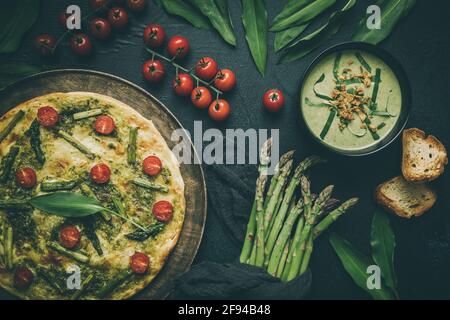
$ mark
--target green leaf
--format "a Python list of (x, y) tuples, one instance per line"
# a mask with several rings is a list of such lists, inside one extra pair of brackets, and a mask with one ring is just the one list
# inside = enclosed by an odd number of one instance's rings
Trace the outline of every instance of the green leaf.
[(294, 14), (299, 11), (307, 5), (314, 1), (315, 0), (289, 0), (282, 10), (274, 19), (271, 26), (278, 24), (281, 21), (286, 19)]
[(294, 61), (300, 59), (308, 54), (320, 45), (322, 41), (323, 41), (329, 38), (333, 35), (337, 33), (345, 17), (348, 12), (355, 4), (357, 0), (349, 0), (344, 7), (340, 10), (332, 14), (329, 18), (326, 24), (316, 30), (308, 35), (302, 38), (288, 47), (286, 49), (285, 53), (279, 59), (278, 63), (285, 63)]
[(228, 0), (215, 0), (215, 2), (222, 16), (227, 17), (228, 17), (229, 24), (232, 30), (234, 30), (233, 22), (232, 21), (230, 11), (229, 12)]
[(3, 1), (0, 5), (0, 53), (10, 53), (14, 52), (19, 48), (24, 35), (35, 22), (37, 19), (39, 14), (40, 0), (17, 0), (15, 1)]
[(159, 0), (165, 11), (170, 14), (179, 16), (191, 23), (191, 24), (197, 28), (204, 29), (211, 29), (209, 21), (200, 13), (193, 7), (187, 3), (182, 0)]
[(377, 44), (387, 38), (401, 18), (407, 16), (415, 4), (415, 0), (393, 0), (389, 1), (384, 1), (380, 3), (381, 7), (381, 29), (369, 29), (366, 24), (367, 17), (363, 17), (360, 21), (357, 30), (352, 39), (355, 41), (367, 42), (373, 44)]
[(6, 64), (0, 65), (0, 89), (5, 87), (10, 84), (24, 77), (40, 72), (41, 70), (39, 67), (21, 63), (16, 64)]
[(394, 267), (394, 252), (396, 244), (395, 235), (389, 221), (388, 216), (379, 209), (375, 211), (372, 222), (371, 231), (371, 237), (372, 257), (376, 264), (380, 267), (382, 276), (385, 280), (385, 284), (396, 292), (397, 282)]
[(268, 30), (267, 13), (264, 0), (242, 0), (242, 4), (243, 10), (242, 19), (245, 31), (245, 36), (255, 63), (260, 73), (264, 75), (266, 66), (267, 56), (267, 40)]
[[(317, 0), (308, 4), (299, 10), (293, 10), (292, 14), (285, 17), (274, 22), (270, 28), (270, 31), (279, 31), (287, 29), (295, 25), (299, 25), (304, 24), (310, 21), (323, 12), (331, 6), (335, 4), (336, 0)], [(297, 5), (300, 7), (300, 4)]]
[(330, 235), (330, 242), (344, 267), (344, 268), (358, 286), (364, 290), (376, 300), (386, 300), (395, 299), (389, 290), (382, 287), (381, 289), (373, 289), (369, 290), (367, 286), (367, 281), (368, 277), (367, 270), (369, 266), (374, 264), (370, 259), (358, 250), (348, 241), (334, 233)]
[(275, 35), (274, 44), (274, 48), (275, 52), (277, 52), (281, 50), (291, 43), (292, 42), (303, 33), (303, 31), (307, 28), (308, 24), (304, 24), (302, 25), (293, 27), (276, 33)]
[(219, 8), (214, 0), (190, 0), (190, 2), (196, 6), (210, 21), (213, 26), (219, 33), (226, 42), (236, 47), (236, 38), (232, 26), (230, 22), (229, 15), (223, 15)]
[(30, 204), (35, 208), (45, 212), (51, 214), (63, 217), (85, 217), (99, 212), (105, 209), (97, 199), (96, 199), (79, 194), (70, 192), (57, 192), (34, 197), (30, 200)]

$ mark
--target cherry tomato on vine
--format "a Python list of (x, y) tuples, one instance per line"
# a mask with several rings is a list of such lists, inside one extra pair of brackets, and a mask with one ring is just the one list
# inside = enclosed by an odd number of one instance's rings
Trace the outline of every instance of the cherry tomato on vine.
[(48, 34), (37, 35), (34, 42), (36, 50), (43, 56), (49, 56), (53, 54), (55, 49), (56, 41), (54, 37)]
[(148, 47), (153, 48), (157, 48), (161, 46), (165, 39), (165, 32), (162, 26), (158, 24), (148, 24), (146, 28), (144, 30), (143, 36), (144, 42)]
[(105, 164), (96, 164), (91, 168), (90, 172), (90, 176), (93, 181), (98, 184), (104, 184), (108, 182), (109, 182), (111, 174), (110, 168)]
[(162, 163), (160, 159), (156, 156), (149, 156), (144, 159), (142, 164), (143, 170), (147, 175), (151, 176), (155, 176), (159, 174), (161, 172), (162, 168)]
[(145, 8), (147, 3), (146, 0), (126, 0), (126, 4), (129, 9), (135, 12), (137, 12), (141, 11)]
[(86, 56), (90, 54), (92, 50), (92, 44), (89, 37), (86, 35), (82, 33), (77, 33), (71, 37), (69, 41), (71, 50), (76, 54), (82, 56)]
[(115, 129), (115, 123), (113, 118), (107, 115), (101, 115), (96, 118), (96, 120), (94, 124), (94, 128), (96, 132), (102, 135), (108, 135), (112, 133)]
[(210, 117), (210, 118), (216, 121), (222, 121), (226, 120), (229, 116), (231, 112), (231, 109), (229, 104), (226, 100), (222, 99), (219, 99), (214, 101), (210, 104), (208, 112)]
[(121, 29), (125, 27), (128, 23), (128, 15), (126, 11), (122, 8), (118, 7), (112, 7), (108, 12), (107, 18), (111, 25), (114, 29)]
[(185, 57), (188, 53), (190, 48), (189, 42), (186, 38), (182, 36), (177, 35), (170, 38), (168, 44), (167, 48), (169, 53), (171, 57), (176, 57), (176, 59), (181, 59)]
[(217, 72), (214, 82), (214, 86), (218, 89), (224, 92), (231, 90), (235, 85), (236, 83), (236, 78), (234, 72), (228, 69), (222, 69)]
[(158, 60), (146, 60), (142, 66), (142, 74), (147, 81), (151, 83), (156, 83), (160, 81), (164, 76), (166, 72), (164, 68), (164, 65)]
[(270, 89), (264, 94), (263, 99), (263, 104), (268, 111), (271, 112), (277, 112), (281, 110), (284, 105), (285, 101), (283, 93), (280, 90), (276, 89)]
[(89, 0), (89, 6), (94, 10), (98, 9), (106, 5), (109, 1), (110, 0)]
[(195, 71), (196, 75), (200, 77), (202, 79), (208, 81), (214, 78), (214, 77), (217, 73), (218, 69), (218, 65), (216, 61), (213, 59), (209, 57), (204, 57), (198, 61), (195, 67)]
[(37, 178), (35, 170), (29, 167), (25, 167), (23, 168), (22, 168), (17, 171), (15, 176), (17, 184), (23, 188), (28, 189), (30, 189), (36, 186), (37, 182)]
[(15, 270), (14, 277), (14, 287), (18, 289), (25, 289), (29, 287), (33, 281), (34, 277), (33, 273), (29, 268), (25, 267), (19, 267)]
[(194, 82), (192, 78), (189, 74), (185, 73), (179, 73), (177, 77), (173, 80), (172, 85), (173, 88), (176, 94), (180, 96), (188, 96), (192, 91), (194, 87)]
[(49, 106), (39, 107), (37, 114), (37, 117), (38, 121), (42, 126), (47, 127), (51, 127), (55, 126), (59, 119), (59, 116), (57, 111), (53, 108)]
[(157, 202), (153, 205), (152, 212), (154, 216), (157, 220), (162, 222), (166, 222), (171, 220), (173, 215), (173, 206), (170, 202), (165, 200), (162, 200)]
[(73, 226), (66, 226), (60, 230), (59, 237), (59, 241), (62, 246), (66, 248), (71, 249), (75, 248), (78, 244), (80, 240), (81, 236), (81, 234), (77, 227)]
[(110, 36), (111, 32), (111, 26), (109, 22), (105, 19), (101, 18), (94, 18), (90, 23), (90, 31), (94, 38), (102, 40), (106, 39)]
[(212, 98), (211, 92), (207, 88), (203, 86), (199, 86), (199, 87), (194, 88), (191, 93), (191, 100), (195, 107), (200, 108), (198, 109), (203, 109), (207, 108), (211, 104)]
[(130, 258), (130, 267), (134, 274), (142, 274), (146, 273), (150, 265), (150, 261), (148, 256), (146, 254), (139, 252), (135, 252)]

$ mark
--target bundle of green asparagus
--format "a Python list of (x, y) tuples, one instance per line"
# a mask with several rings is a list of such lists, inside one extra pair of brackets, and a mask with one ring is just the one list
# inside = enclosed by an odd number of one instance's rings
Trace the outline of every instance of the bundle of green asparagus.
[[(315, 156), (310, 156), (299, 163), (291, 177), (291, 172), (293, 168), (293, 151), (288, 152), (281, 157), (267, 188), (268, 177), (268, 167), (270, 163), (271, 141), (270, 138), (262, 147), (260, 156), (259, 175), (256, 184), (255, 197), (248, 224), (245, 239), (240, 258), (240, 262), (260, 267), (264, 267), (268, 273), (285, 281), (289, 281), (304, 273), (307, 269), (313, 248), (313, 242), (318, 236), (351, 207), (358, 202), (358, 198), (351, 198), (335, 208), (338, 201), (330, 197), (334, 186), (328, 186), (317, 196), (311, 193), (309, 179), (304, 175), (307, 170), (323, 160)], [(295, 196), (300, 188), (300, 196)]]

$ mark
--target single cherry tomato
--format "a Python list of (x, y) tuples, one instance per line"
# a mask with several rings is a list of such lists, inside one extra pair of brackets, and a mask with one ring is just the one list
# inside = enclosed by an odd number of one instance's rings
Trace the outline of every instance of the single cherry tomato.
[(285, 101), (283, 93), (280, 90), (276, 89), (270, 89), (264, 94), (263, 99), (263, 104), (265, 107), (269, 112), (278, 112), (284, 105)]
[(90, 23), (90, 31), (93, 36), (98, 39), (102, 40), (106, 39), (110, 36), (111, 32), (111, 26), (109, 22), (105, 19), (101, 18), (94, 18)]
[(184, 73), (180, 73), (172, 82), (172, 86), (176, 94), (180, 96), (188, 96), (192, 91), (194, 87), (194, 82), (192, 78), (189, 74)]
[(236, 78), (234, 72), (228, 69), (220, 69), (216, 75), (214, 82), (215, 87), (220, 90), (224, 92), (231, 90), (235, 85), (236, 83)]
[(209, 57), (204, 57), (198, 61), (195, 67), (195, 71), (196, 75), (200, 77), (202, 79), (208, 81), (214, 78), (215, 75), (217, 74), (218, 68), (217, 62), (213, 59)]
[(135, 12), (137, 12), (141, 11), (145, 8), (147, 3), (146, 0), (126, 0), (126, 4), (129, 9)]
[(148, 82), (152, 83), (156, 83), (158, 82), (164, 77), (165, 73), (165, 69), (163, 64), (158, 60), (148, 60), (143, 64), (142, 69), (142, 73), (144, 77)]
[(108, 20), (114, 29), (121, 29), (125, 27), (128, 23), (128, 15), (126, 11), (122, 8), (118, 7), (114, 7), (109, 10), (108, 15)]
[(49, 56), (53, 54), (55, 49), (56, 41), (54, 37), (48, 34), (41, 34), (43, 35), (38, 35), (35, 39), (34, 44), (37, 51), (43, 56)]
[(59, 119), (59, 116), (57, 111), (53, 108), (49, 106), (39, 107), (37, 114), (37, 117), (38, 121), (42, 126), (47, 127), (51, 127), (55, 126)]
[(14, 277), (14, 287), (18, 289), (25, 289), (29, 287), (33, 281), (34, 277), (33, 273), (29, 268), (25, 267), (20, 267), (15, 270)]
[(208, 112), (211, 119), (215, 120), (216, 121), (223, 121), (227, 119), (229, 117), (231, 110), (229, 103), (225, 100), (223, 99), (219, 99), (214, 101), (210, 104)]
[(142, 168), (143, 166), (143, 171), (147, 174), (151, 176), (155, 176), (159, 174), (161, 172), (162, 168), (162, 163), (160, 159), (156, 156), (147, 156), (143, 161)]
[(35, 170), (29, 167), (25, 167), (18, 170), (15, 175), (17, 184), (23, 188), (28, 189), (30, 189), (36, 186), (37, 182), (37, 178)]
[(108, 135), (112, 133), (115, 129), (115, 123), (112, 117), (111, 117), (107, 115), (101, 115), (96, 118), (96, 120), (94, 124), (94, 128), (96, 132), (102, 135)]
[(90, 54), (92, 50), (92, 44), (89, 37), (86, 35), (82, 33), (77, 33), (71, 37), (69, 42), (71, 50), (76, 54), (82, 56), (86, 56)]
[(130, 258), (130, 266), (133, 272), (137, 274), (143, 274), (147, 272), (150, 265), (150, 261), (148, 256), (146, 254), (139, 252), (135, 252)]
[(156, 48), (161, 46), (165, 39), (165, 32), (163, 28), (163, 27), (158, 24), (148, 24), (146, 28), (144, 29), (143, 38), (144, 42), (148, 47), (152, 48)]
[(108, 182), (109, 182), (111, 174), (110, 168), (105, 164), (96, 164), (91, 168), (90, 172), (90, 176), (93, 181), (98, 184), (104, 184)]
[(199, 86), (199, 87), (194, 88), (191, 93), (191, 100), (195, 107), (199, 108), (200, 109), (204, 109), (208, 107), (211, 103), (212, 99), (212, 96), (210, 92), (207, 88), (203, 86)]
[(59, 241), (62, 246), (66, 248), (71, 249), (75, 248), (78, 244), (80, 240), (81, 236), (81, 234), (77, 227), (73, 226), (66, 226), (60, 230), (59, 237)]
[(169, 53), (171, 57), (175, 57), (177, 59), (181, 59), (185, 57), (188, 53), (190, 48), (189, 42), (186, 37), (181, 36), (177, 35), (170, 38), (168, 44), (167, 48)]
[(163, 222), (167, 222), (171, 220), (173, 215), (173, 207), (171, 203), (167, 201), (163, 200), (157, 202), (153, 205), (152, 212), (154, 216), (158, 221)]
[(98, 9), (106, 5), (109, 1), (110, 0), (89, 0), (89, 3), (90, 7), (94, 10)]

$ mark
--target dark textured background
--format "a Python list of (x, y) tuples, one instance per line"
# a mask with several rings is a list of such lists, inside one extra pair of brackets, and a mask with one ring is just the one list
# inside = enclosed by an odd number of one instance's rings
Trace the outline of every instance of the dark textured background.
[[(328, 164), (312, 172), (313, 188), (317, 191), (326, 184), (335, 183), (337, 196), (342, 199), (354, 196), (361, 196), (361, 202), (357, 208), (337, 222), (332, 228), (369, 254), (369, 235), (371, 218), (376, 207), (372, 200), (372, 193), (377, 184), (399, 173), (401, 152), (399, 140), (378, 154), (361, 158), (340, 158), (324, 152), (299, 128), (297, 99), (300, 78), (306, 67), (319, 52), (329, 46), (350, 39), (357, 22), (372, 1), (360, 0), (338, 35), (325, 43), (317, 50), (300, 61), (284, 65), (276, 65), (277, 58), (272, 49), (273, 37), (271, 34), (267, 72), (264, 78), (258, 74), (246, 45), (240, 20), (241, 9), (239, 0), (229, 0), (238, 41), (237, 48), (229, 47), (215, 32), (195, 29), (181, 19), (167, 15), (151, 1), (144, 14), (132, 16), (130, 26), (106, 43), (95, 42), (95, 52), (90, 58), (80, 58), (73, 55), (64, 41), (56, 57), (49, 59), (40, 58), (32, 49), (31, 43), (34, 36), (41, 33), (50, 33), (58, 37), (62, 32), (57, 20), (57, 14), (69, 4), (80, 3), (83, 13), (90, 12), (85, 1), (42, 1), (40, 19), (27, 36), (19, 52), (8, 56), (0, 56), (1, 62), (23, 62), (45, 65), (53, 68), (76, 67), (108, 72), (134, 82), (148, 90), (168, 107), (188, 130), (193, 130), (193, 120), (202, 120), (204, 128), (216, 127), (208, 118), (207, 113), (198, 111), (186, 100), (173, 95), (168, 79), (160, 86), (152, 87), (144, 82), (140, 73), (142, 62), (149, 58), (143, 49), (141, 35), (146, 23), (155, 22), (163, 25), (168, 35), (180, 34), (189, 37), (192, 51), (184, 63), (191, 65), (202, 56), (213, 56), (222, 67), (229, 67), (237, 73), (238, 87), (226, 97), (231, 103), (233, 110), (231, 117), (221, 128), (280, 128), (281, 150), (297, 149), (296, 157), (300, 159), (312, 153), (322, 154), (329, 159)], [(450, 146), (449, 122), (450, 118), (450, 65), (448, 61), (450, 50), (450, 7), (448, 1), (432, 1), (418, 0), (415, 8), (382, 45), (402, 63), (411, 83), (413, 102), (408, 127), (417, 127), (438, 137), (445, 145)], [(407, 220), (389, 216), (398, 240), (395, 261), (399, 284), (399, 293), (402, 298), (450, 298), (450, 227), (449, 174), (445, 173), (435, 184), (440, 196), (434, 208), (419, 219)], [(364, 299), (369, 297), (356, 286), (345, 272), (328, 242), (328, 235), (324, 235), (317, 241), (311, 263), (313, 274), (312, 298), (329, 299)], [(228, 236), (216, 212), (209, 207), (204, 237), (195, 262), (210, 260), (221, 262), (234, 261), (241, 249)], [(271, 87), (277, 87), (285, 92), (287, 100), (286, 108), (282, 113), (275, 115), (264, 112), (261, 105), (261, 95)], [(285, 1), (266, 0), (270, 20), (278, 13)], [(230, 190), (223, 188), (213, 190), (214, 201), (220, 201)], [(256, 168), (246, 172), (245, 181), (252, 185), (257, 175)], [(242, 172), (241, 168), (227, 166), (230, 171)], [(168, 69), (168, 78), (173, 78), (173, 70)], [(249, 212), (250, 203), (245, 203), (245, 212)], [(214, 176), (208, 175), (207, 184), (214, 185), (209, 180)]]

